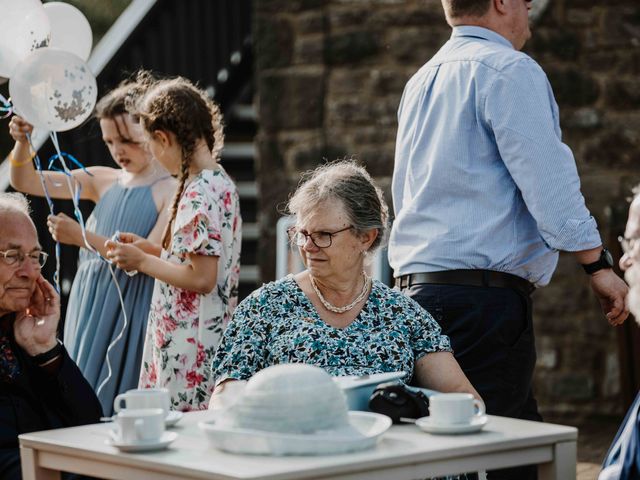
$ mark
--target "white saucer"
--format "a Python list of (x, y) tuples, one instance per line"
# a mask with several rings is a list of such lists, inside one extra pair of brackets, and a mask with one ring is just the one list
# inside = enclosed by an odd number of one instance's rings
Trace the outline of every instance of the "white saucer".
[(171, 427), (173, 426), (181, 420), (183, 416), (183, 412), (177, 411), (170, 411), (165, 418), (165, 426), (167, 427)]
[(445, 425), (437, 424), (432, 422), (429, 416), (417, 419), (415, 423), (423, 431), (434, 434), (462, 434), (478, 432), (488, 423), (488, 416), (484, 415), (482, 416), (474, 417), (470, 423)]
[(164, 432), (162, 436), (157, 440), (147, 442), (131, 444), (132, 443), (122, 443), (114, 438), (109, 438), (104, 442), (108, 445), (113, 446), (124, 452), (141, 452), (159, 450), (165, 449), (178, 437), (178, 433), (174, 432)]
[(246, 454), (283, 456), (288, 455), (330, 455), (361, 451), (374, 446), (380, 436), (391, 427), (391, 419), (384, 415), (368, 412), (348, 411), (349, 424), (335, 430), (322, 430), (308, 434), (293, 434), (234, 428), (222, 426), (218, 420), (199, 422), (200, 429), (204, 431), (209, 441), (214, 447), (227, 452)]

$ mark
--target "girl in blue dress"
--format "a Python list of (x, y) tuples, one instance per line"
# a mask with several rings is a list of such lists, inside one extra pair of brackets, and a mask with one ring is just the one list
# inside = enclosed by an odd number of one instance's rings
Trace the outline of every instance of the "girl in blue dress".
[[(48, 217), (48, 226), (53, 238), (62, 243), (81, 247), (78, 268), (70, 294), (65, 322), (64, 342), (69, 353), (91, 385), (96, 390), (108, 376), (107, 349), (122, 330), (124, 334), (115, 344), (108, 356), (112, 371), (111, 376), (98, 392), (105, 415), (113, 411), (113, 400), (117, 394), (137, 387), (148, 314), (154, 279), (146, 275), (127, 276), (122, 270), (113, 269), (123, 297), (127, 322), (126, 326), (119, 295), (108, 264), (85, 246), (80, 224), (63, 213)], [(167, 210), (176, 187), (175, 181), (153, 158), (145, 146), (142, 130), (126, 111), (125, 100), (131, 85), (123, 84), (103, 97), (96, 106), (96, 116), (99, 121), (103, 139), (118, 168), (96, 166), (72, 171), (72, 176), (82, 187), (81, 198), (97, 204), (86, 223), (86, 238), (91, 247), (104, 257), (106, 252), (104, 242), (118, 231), (133, 232), (158, 244), (167, 222)], [(40, 179), (33, 166), (26, 134), (32, 131), (32, 126), (15, 115), (10, 122), (10, 133), (16, 142), (10, 158), (12, 186), (17, 190), (33, 195), (45, 196)], [(52, 199), (71, 199), (64, 172), (43, 171), (43, 178)]]

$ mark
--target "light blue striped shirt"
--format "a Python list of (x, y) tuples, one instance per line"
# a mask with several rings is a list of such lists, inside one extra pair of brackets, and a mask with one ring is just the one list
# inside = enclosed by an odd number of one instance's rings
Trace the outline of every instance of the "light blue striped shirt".
[(396, 276), (412, 273), (457, 269), (488, 269), (515, 274), (541, 286), (549, 282), (558, 261), (558, 250), (577, 251), (598, 247), (601, 243), (595, 220), (586, 208), (573, 155), (561, 139), (558, 109), (550, 84), (540, 66), (527, 55), (514, 49), (509, 41), (491, 30), (473, 26), (454, 27), (451, 39), (407, 82), (400, 105), (392, 191), (396, 216), (390, 236), (389, 259)]

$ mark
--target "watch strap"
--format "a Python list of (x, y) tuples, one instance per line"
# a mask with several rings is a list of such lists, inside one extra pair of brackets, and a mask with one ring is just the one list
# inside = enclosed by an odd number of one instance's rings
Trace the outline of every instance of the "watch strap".
[(597, 261), (589, 264), (583, 264), (582, 266), (586, 273), (590, 275), (600, 270), (604, 269), (613, 268), (613, 259), (610, 252), (607, 248), (603, 248), (601, 252), (600, 257)]
[(40, 354), (31, 357), (32, 361), (38, 366), (42, 366), (50, 362), (61, 354), (63, 350), (63, 346), (61, 341), (58, 338), (55, 346), (49, 350)]

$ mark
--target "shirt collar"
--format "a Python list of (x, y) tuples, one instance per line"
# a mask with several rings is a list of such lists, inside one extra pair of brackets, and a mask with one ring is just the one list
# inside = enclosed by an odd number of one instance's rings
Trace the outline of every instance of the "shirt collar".
[(480, 38), (502, 44), (511, 48), (514, 48), (510, 41), (501, 35), (494, 31), (480, 26), (462, 25), (464, 26), (455, 26), (453, 29), (451, 38), (462, 37), (473, 37)]

